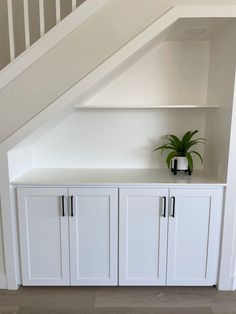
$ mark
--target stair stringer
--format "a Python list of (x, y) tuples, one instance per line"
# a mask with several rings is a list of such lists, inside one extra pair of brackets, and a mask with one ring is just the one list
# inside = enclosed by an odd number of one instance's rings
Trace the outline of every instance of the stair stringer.
[[(33, 141), (34, 137), (46, 132), (73, 112), (73, 107), (80, 102), (86, 107), (85, 99), (98, 91), (136, 60), (142, 56), (155, 45), (162, 40), (163, 32), (179, 18), (223, 17), (236, 18), (236, 6), (177, 6), (170, 10), (127, 44), (80, 81), (51, 103), (43, 110), (15, 132), (0, 144), (0, 170), (1, 174), (0, 181), (0, 187), (2, 212), (5, 258), (6, 262), (7, 284), (9, 289), (16, 289), (20, 283), (19, 248), (17, 230), (17, 214), (15, 202), (15, 197), (12, 188), (9, 188), (10, 184), (7, 155), (10, 150), (24, 140), (26, 145)], [(35, 132), (34, 136), (30, 137), (33, 132)]]

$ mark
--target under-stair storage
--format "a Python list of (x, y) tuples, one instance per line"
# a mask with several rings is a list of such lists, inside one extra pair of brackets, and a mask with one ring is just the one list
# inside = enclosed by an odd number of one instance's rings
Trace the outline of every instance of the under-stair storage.
[[(219, 251), (220, 246), (226, 247), (228, 233), (227, 226), (234, 215), (232, 183), (236, 180), (232, 177), (234, 167), (230, 151), (235, 132), (231, 125), (234, 91), (236, 46), (235, 41), (235, 23), (231, 20), (197, 19), (181, 19), (170, 27), (164, 37), (156, 38), (139, 53), (133, 52), (134, 59), (127, 56), (127, 61), (103, 76), (107, 65), (103, 65), (98, 69), (103, 78), (82, 94), (78, 94), (68, 106), (64, 103), (49, 122), (30, 134), (8, 152), (9, 180), (11, 186), (13, 205), (20, 220), (14, 223), (19, 225), (22, 279), (18, 284), (29, 285), (162, 285), (207, 286), (218, 285), (227, 286), (221, 276), (226, 270), (224, 260), (226, 256)], [(153, 150), (165, 144), (167, 133), (182, 137), (186, 132), (198, 130), (199, 137), (206, 139), (206, 145), (200, 143), (194, 148), (203, 157), (203, 163), (193, 155), (193, 171), (191, 177), (184, 172), (173, 176), (165, 163), (166, 155)], [(204, 28), (208, 29), (203, 35), (189, 35), (188, 29)], [(232, 209), (226, 219), (225, 207)], [(18, 190), (18, 199), (14, 199), (14, 190)]]
[(167, 188), (169, 186), (152, 188), (147, 186), (140, 188), (120, 188), (120, 199), (118, 203), (118, 188), (92, 188), (87, 187), (59, 188), (41, 188), (35, 187), (18, 189), (18, 197), (20, 225), (21, 259), (23, 279), (23, 285), (161, 285), (202, 285), (210, 286), (216, 284), (219, 255), (223, 187)]

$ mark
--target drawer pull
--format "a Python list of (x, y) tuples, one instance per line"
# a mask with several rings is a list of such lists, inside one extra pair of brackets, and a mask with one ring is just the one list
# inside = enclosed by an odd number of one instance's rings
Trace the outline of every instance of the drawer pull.
[(166, 196), (164, 196), (163, 198), (162, 196), (163, 202), (163, 215), (161, 216), (166, 217)]
[(172, 198), (171, 196), (172, 202), (172, 211), (171, 215), (174, 219), (175, 215), (175, 200), (176, 202), (174, 195)]
[(62, 217), (66, 216), (65, 215), (65, 196), (63, 196), (65, 195), (61, 196), (61, 203)]
[(71, 217), (75, 216), (74, 215), (74, 211), (73, 200), (73, 196), (70, 196), (70, 205), (71, 213)]

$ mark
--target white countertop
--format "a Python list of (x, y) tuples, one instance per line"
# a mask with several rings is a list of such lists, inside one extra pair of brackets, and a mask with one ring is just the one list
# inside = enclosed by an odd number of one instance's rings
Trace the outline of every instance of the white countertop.
[(186, 185), (190, 184), (197, 185), (212, 185), (225, 186), (226, 183), (206, 174), (202, 171), (194, 171), (191, 177), (184, 173), (179, 173), (175, 176), (167, 170), (151, 169), (73, 169), (70, 168), (66, 169), (33, 169), (18, 177), (11, 181), (11, 185), (22, 186), (53, 186), (98, 185), (104, 185), (102, 186), (111, 185), (121, 186), (128, 185), (171, 185)]

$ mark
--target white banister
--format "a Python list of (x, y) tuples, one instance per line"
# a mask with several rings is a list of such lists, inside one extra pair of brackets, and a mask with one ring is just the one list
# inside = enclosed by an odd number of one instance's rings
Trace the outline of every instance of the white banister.
[[(96, 12), (99, 8), (104, 6), (110, 0), (52, 0), (49, 4), (49, 0), (0, 0), (5, 2), (4, 12), (0, 12), (8, 18), (6, 32), (4, 35), (8, 40), (8, 45), (0, 48), (0, 50), (5, 49), (4, 54), (8, 56), (8, 62), (5, 66), (0, 64), (0, 91), (12, 77), (16, 77), (14, 71), (8, 71), (9, 69), (13, 69), (16, 64), (17, 66), (17, 72), (21, 71), (23, 62), (21, 60), (27, 60), (26, 55), (30, 57), (30, 61), (35, 60), (36, 56), (40, 55), (42, 49), (46, 51), (51, 45), (48, 39), (49, 38), (54, 41), (54, 37), (51, 33), (51, 29), (54, 28), (55, 37), (60, 39), (61, 35), (60, 32), (68, 34), (68, 29), (74, 25), (81, 25), (83, 21)], [(41, 37), (45, 37), (45, 42), (47, 42), (46, 48), (43, 47), (43, 43), (41, 43)], [(34, 47), (41, 45), (38, 54)], [(39, 27), (39, 34), (33, 23), (35, 22)], [(77, 9), (81, 4), (81, 10)], [(50, 13), (46, 11), (50, 9)], [(71, 14), (71, 18), (69, 17), (69, 13)], [(62, 20), (65, 20), (64, 25)], [(21, 28), (18, 30), (18, 25)]]
[(13, 17), (13, 13), (12, 0), (7, 0), (8, 17), (8, 21), (9, 39), (9, 43), (10, 59), (12, 62), (15, 58), (15, 51), (14, 34), (14, 30)]
[(58, 24), (61, 20), (61, 9), (60, 0), (55, 0), (56, 2), (55, 1), (56, 9), (56, 23)]
[(25, 38), (25, 45), (26, 49), (29, 48), (30, 44), (30, 36), (29, 19), (29, 13), (28, 0), (24, 0), (23, 2), (24, 10), (24, 22)]
[(40, 36), (42, 37), (45, 33), (45, 21), (44, 6), (44, 0), (39, 0), (39, 13), (40, 29)]
[(77, 5), (77, 1), (76, 0), (72, 0), (72, 11), (76, 9)]

